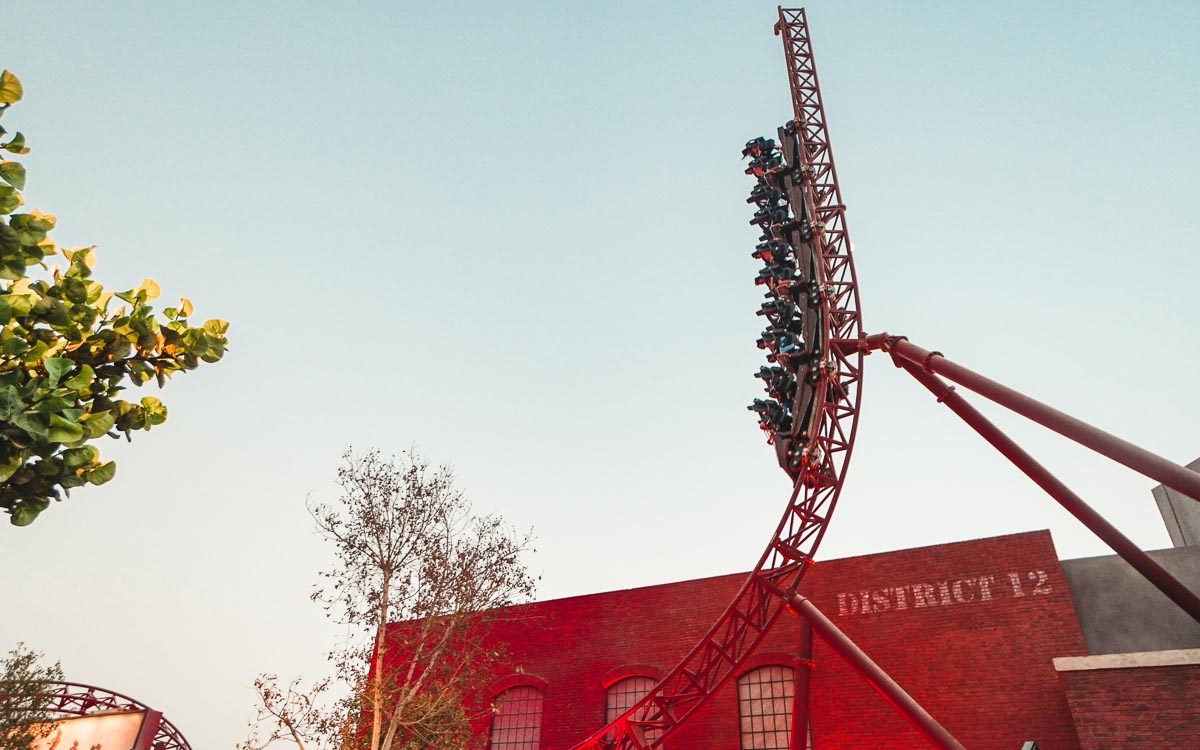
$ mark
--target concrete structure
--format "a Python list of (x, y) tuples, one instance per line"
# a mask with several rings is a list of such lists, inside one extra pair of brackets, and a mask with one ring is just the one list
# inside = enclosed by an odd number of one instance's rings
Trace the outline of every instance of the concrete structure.
[[(1062, 566), (1083, 633), (1088, 652), (1092, 654), (1113, 654), (1174, 649), (1200, 649), (1200, 624), (1190, 618), (1118, 556), (1111, 555), (1062, 561)], [(1200, 590), (1200, 548), (1193, 546), (1151, 552), (1151, 557), (1194, 590)]]
[[(1200, 547), (1200, 503), (1172, 489), (1160, 485), (1151, 490), (1163, 518), (1174, 547)], [(1200, 473), (1200, 457), (1186, 467)]]

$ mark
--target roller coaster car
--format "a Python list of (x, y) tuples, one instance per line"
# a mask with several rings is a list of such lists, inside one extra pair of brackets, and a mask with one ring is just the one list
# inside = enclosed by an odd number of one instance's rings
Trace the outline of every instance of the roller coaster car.
[(793, 447), (797, 442), (791, 435), (785, 434), (776, 434), (772, 442), (776, 453), (777, 461), (782, 469), (795, 481), (800, 475), (801, 469), (793, 465), (794, 459), (794, 454)]
[(760, 180), (752, 190), (750, 195), (746, 200), (746, 204), (756, 203), (761, 206), (765, 204), (775, 204), (787, 199), (786, 194), (779, 190)]
[(768, 206), (760, 208), (756, 211), (753, 217), (748, 223), (752, 225), (758, 225), (765, 228), (776, 224), (780, 224), (788, 221), (790, 217), (786, 206)]
[(807, 346), (802, 338), (788, 328), (774, 328), (776, 341), (776, 351), (779, 355), (791, 358), (807, 354), (808, 352)]
[(775, 433), (791, 431), (792, 422), (791, 415), (786, 407), (774, 400), (754, 399), (753, 403), (747, 407), (748, 410), (756, 412), (759, 417), (761, 427)]
[(756, 313), (757, 316), (764, 316), (773, 319), (790, 319), (796, 312), (796, 306), (788, 300), (781, 300), (772, 298), (762, 303), (759, 310)]
[(782, 163), (781, 157), (777, 154), (764, 154), (751, 160), (750, 164), (744, 171), (745, 174), (761, 178), (780, 167)]
[(776, 145), (774, 140), (761, 137), (757, 137), (747, 142), (745, 147), (742, 152), (743, 157), (749, 156), (752, 157), (757, 157), (761, 154), (765, 153), (769, 153), (775, 150)]
[(791, 251), (790, 247), (782, 243), (775, 241), (759, 243), (751, 255), (751, 257), (762, 261), (767, 264), (780, 264), (788, 262), (788, 256)]
[(796, 380), (784, 368), (777, 366), (760, 366), (759, 370), (753, 376), (763, 381), (766, 389), (771, 396), (782, 403), (790, 403), (793, 399), (796, 387)]
[(784, 296), (775, 292), (776, 286), (782, 282), (793, 281), (796, 279), (796, 269), (788, 265), (781, 264), (768, 266), (760, 270), (755, 279), (755, 285), (767, 285), (775, 296)]

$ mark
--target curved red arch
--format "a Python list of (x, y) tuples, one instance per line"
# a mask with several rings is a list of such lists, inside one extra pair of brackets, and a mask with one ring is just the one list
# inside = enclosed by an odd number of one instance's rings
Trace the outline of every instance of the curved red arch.
[[(153, 711), (149, 707), (132, 697), (99, 687), (80, 683), (56, 681), (30, 683), (29, 691), (12, 696), (36, 698), (51, 719), (86, 716), (114, 711)], [(164, 717), (160, 717), (158, 728), (153, 740), (154, 750), (191, 750), (190, 745), (177, 727)]]
[(601, 678), (601, 684), (606, 689), (619, 681), (628, 677), (640, 676), (660, 680), (664, 674), (664, 669), (646, 664), (629, 664), (612, 669)]
[(495, 696), (511, 688), (523, 686), (533, 687), (543, 692), (546, 690), (549, 684), (547, 680), (537, 675), (528, 673), (515, 673), (498, 680), (491, 685), (490, 690), (490, 695)]
[[(782, 610), (784, 600), (795, 592), (824, 534), (839, 495), (854, 442), (860, 401), (863, 355), (859, 297), (843, 203), (837, 181), (804, 10), (780, 9), (777, 30), (783, 38), (795, 117), (787, 134), (798, 139), (793, 162), (787, 165), (792, 193), (802, 196), (804, 214), (811, 219), (812, 239), (804, 240), (813, 256), (819, 296), (819, 362), (810, 371), (816, 375), (806, 396), (811, 404), (811, 419), (806, 412), (803, 428), (793, 431), (796, 443), (781, 453), (781, 461), (795, 476), (793, 491), (772, 539), (737, 595), (704, 637), (647, 695), (624, 714), (575, 746), (575, 750), (645, 750), (658, 747), (747, 660)], [(792, 204), (793, 216), (800, 216), (799, 207)]]

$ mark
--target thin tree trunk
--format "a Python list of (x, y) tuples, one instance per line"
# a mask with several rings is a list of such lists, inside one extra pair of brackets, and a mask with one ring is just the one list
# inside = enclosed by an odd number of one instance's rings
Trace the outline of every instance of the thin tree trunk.
[(370, 750), (380, 750), (382, 723), (383, 693), (384, 645), (390, 590), (390, 572), (384, 572), (375, 643), (375, 660), (372, 690), (372, 728)]

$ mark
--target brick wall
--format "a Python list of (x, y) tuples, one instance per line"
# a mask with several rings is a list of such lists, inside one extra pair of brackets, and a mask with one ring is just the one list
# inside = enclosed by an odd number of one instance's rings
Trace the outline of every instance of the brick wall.
[[(1082, 750), (1107, 750), (1114, 747), (1123, 750), (1157, 750), (1200, 747), (1200, 665), (1195, 657), (1200, 655), (1200, 651), (1195, 651), (1190, 664), (1071, 670), (1061, 673), (1071, 711), (1075, 719)], [(1158, 652), (1149, 656), (1183, 652)]]
[[(845, 632), (970, 750), (1018, 750), (1024, 740), (1036, 740), (1041, 750), (1070, 750), (1078, 746), (1066, 702), (1051, 661), (1053, 657), (1085, 654), (1081, 631), (1048, 532), (1038, 532), (834, 561), (816, 567), (809, 596)], [(818, 641), (813, 688), (813, 743), (819, 748), (926, 748), (930, 746), (852, 670)]]
[[(1079, 749), (1063, 690), (1050, 659), (1084, 654), (1083, 639), (1048, 531), (1028, 533), (819, 563), (807, 575), (802, 591), (971, 750), (1017, 750), (1025, 740), (1036, 740), (1042, 750)], [(532, 676), (546, 685), (541, 750), (564, 750), (603, 725), (605, 682), (634, 664), (658, 677), (670, 669), (716, 620), (746, 577), (740, 574), (537, 603), (520, 608), (522, 619), (499, 632), (514, 660), (509, 671), (496, 675), (497, 685), (519, 673)], [(815, 748), (824, 750), (925, 748), (929, 746), (904, 720), (817, 638), (812, 687), (812, 722)], [(737, 750), (739, 743), (735, 682), (731, 680), (666, 742), (666, 747), (691, 750)], [(796, 650), (799, 623), (786, 612), (758, 651), (779, 653), (781, 660)]]

